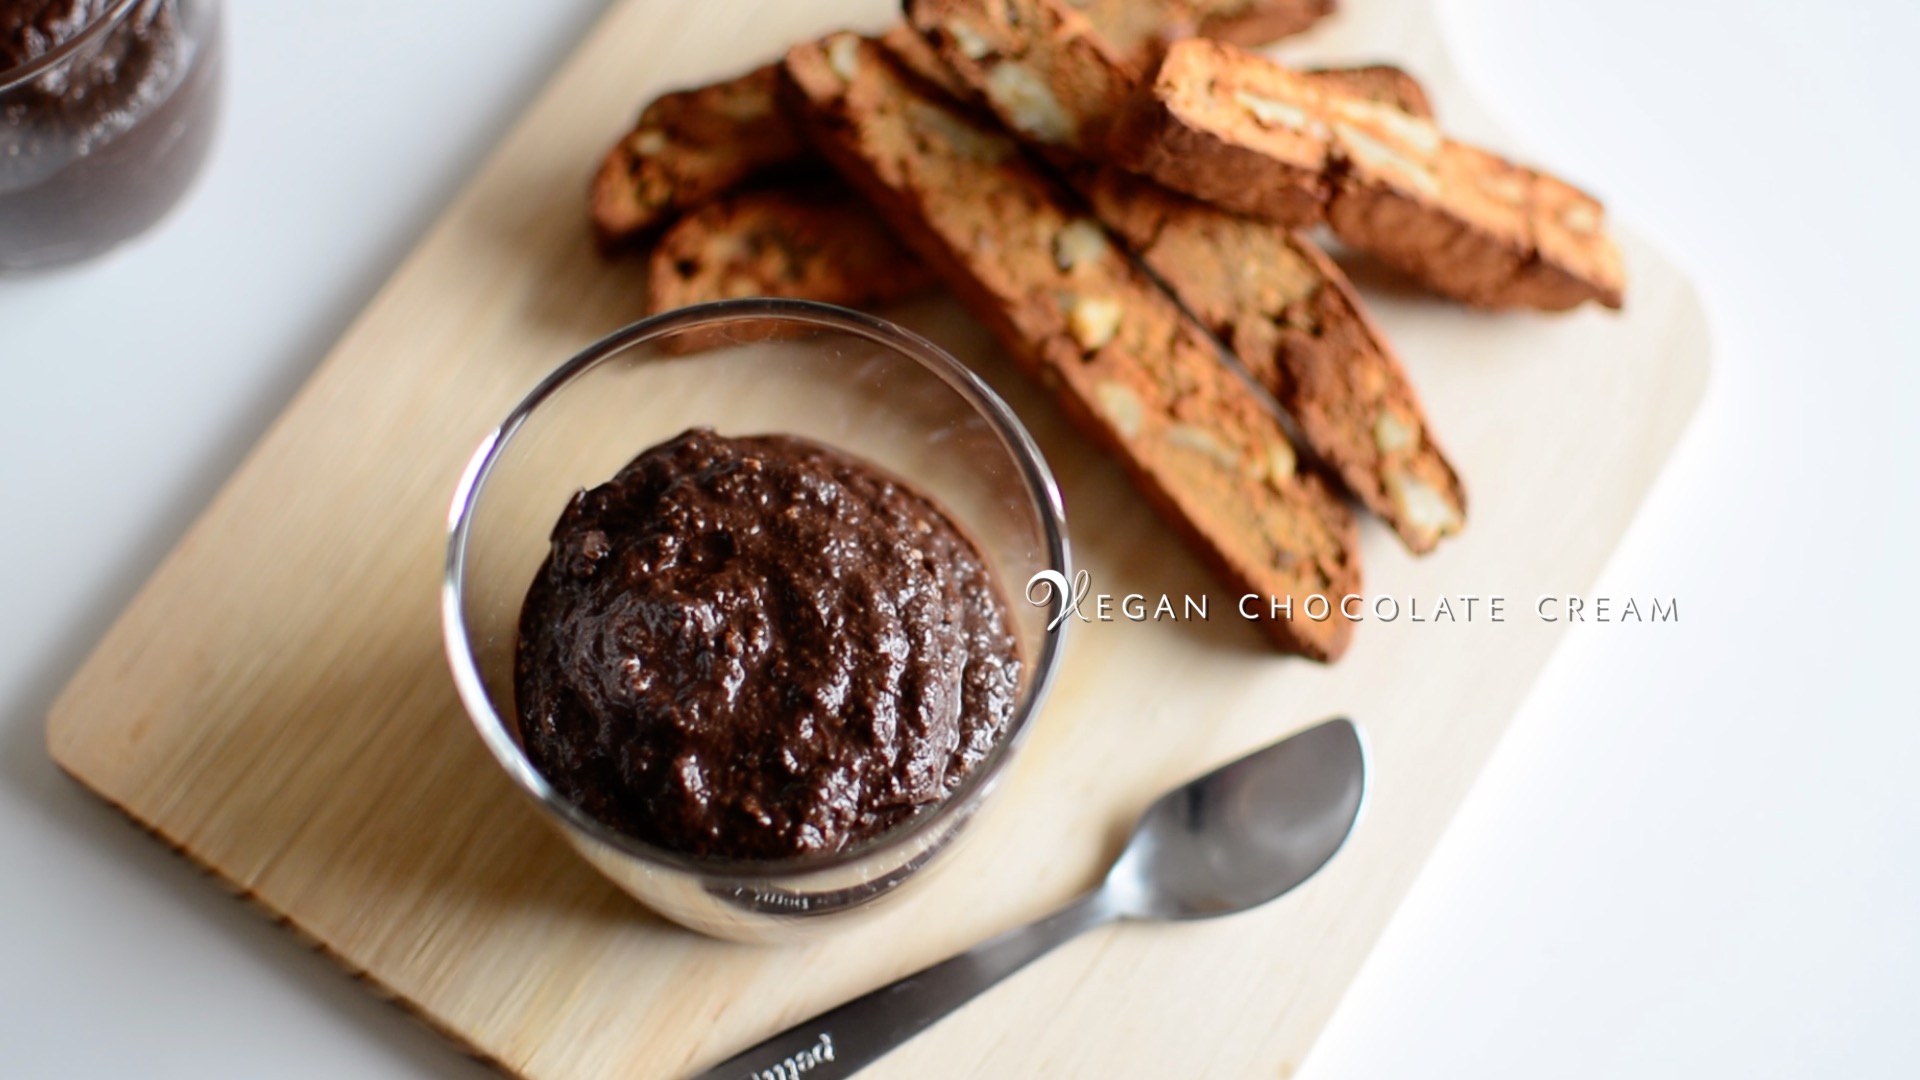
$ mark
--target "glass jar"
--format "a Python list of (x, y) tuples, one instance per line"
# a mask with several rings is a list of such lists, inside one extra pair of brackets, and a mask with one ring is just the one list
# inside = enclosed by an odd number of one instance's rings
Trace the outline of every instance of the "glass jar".
[(0, 4), (0, 179), (0, 271), (29, 271), (75, 262), (104, 251), (148, 229), (178, 201), (206, 159), (217, 115), (220, 57), (220, 3), (216, 0), (14, 0)]
[[(719, 937), (759, 941), (787, 939), (890, 894), (943, 855), (1007, 770), (1054, 675), (1065, 625), (1061, 592), (1026, 591), (1036, 573), (1071, 577), (1060, 496), (1035, 444), (1002, 400), (972, 373), (925, 339), (871, 316), (804, 301), (753, 299), (705, 304), (654, 317), (608, 337), (565, 364), (530, 394), (480, 446), (459, 486), (452, 509), (442, 615), (454, 683), (478, 732), (500, 765), (584, 857), (633, 896), (676, 922)], [(1015, 708), (998, 743), (946, 798), (887, 830), (834, 853), (772, 861), (719, 860), (661, 849), (607, 826), (561, 796), (527, 758), (518, 728), (513, 676), (520, 613), (529, 585), (547, 557), (553, 525), (576, 492), (605, 482), (640, 452), (693, 427), (710, 427), (722, 435), (794, 434), (853, 454), (929, 494), (977, 545), (1000, 583), (1024, 663)]]

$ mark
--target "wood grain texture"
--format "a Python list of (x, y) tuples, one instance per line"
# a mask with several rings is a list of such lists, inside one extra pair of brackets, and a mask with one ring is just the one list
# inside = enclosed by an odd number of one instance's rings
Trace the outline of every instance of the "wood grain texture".
[[(369, 307), (102, 642), (53, 709), (51, 752), (75, 776), (441, 1028), (517, 1074), (548, 1079), (682, 1075), (798, 1019), (1058, 904), (1093, 882), (1133, 816), (1154, 794), (1229, 757), (1336, 712), (1361, 720), (1371, 741), (1374, 795), (1353, 844), (1312, 884), (1262, 910), (1216, 923), (1104, 929), (1036, 965), (882, 1063), (874, 1076), (1286, 1076), (1298, 1065), (1451, 817), (1561, 632), (1531, 616), (1534, 597), (1588, 588), (1697, 403), (1706, 375), (1707, 332), (1694, 292), (1670, 264), (1629, 233), (1623, 239), (1631, 285), (1625, 314), (1480, 315), (1362, 281), (1470, 488), (1468, 532), (1417, 562), (1373, 521), (1362, 537), (1371, 594), (1508, 596), (1505, 624), (1365, 623), (1348, 658), (1331, 669), (1273, 655), (1106, 461), (1089, 451), (1009, 368), (979, 328), (939, 299), (895, 312), (983, 371), (1031, 426), (1062, 479), (1078, 557), (1102, 592), (1213, 593), (1210, 622), (1078, 626), (1055, 692), (1008, 784), (942, 873), (857, 925), (808, 945), (770, 949), (706, 941), (653, 919), (586, 868), (499, 776), (457, 706), (440, 648), (436, 600), (447, 502), (471, 447), (541, 375), (579, 348), (642, 312), (638, 265), (607, 266), (591, 253), (581, 191), (598, 155), (653, 92), (739, 70), (835, 26), (884, 27), (893, 5), (631, 0), (615, 8)], [(1393, 60), (1422, 75), (1450, 129), (1498, 146), (1502, 140), (1466, 98), (1423, 11), (1360, 1), (1286, 54), (1314, 60)]]

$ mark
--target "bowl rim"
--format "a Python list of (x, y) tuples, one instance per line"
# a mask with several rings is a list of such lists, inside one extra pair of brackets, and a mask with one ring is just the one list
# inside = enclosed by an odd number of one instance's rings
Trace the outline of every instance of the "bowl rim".
[[(463, 616), (464, 580), (472, 512), (499, 457), (535, 410), (562, 388), (600, 363), (653, 340), (716, 323), (753, 319), (793, 322), (849, 333), (904, 354), (939, 377), (984, 417), (1012, 456), (1041, 527), (1049, 567), (1071, 580), (1072, 569), (1063, 502), (1056, 480), (1034, 440), (1003, 399), (977, 375), (927, 338), (879, 317), (820, 302), (793, 299), (749, 298), (702, 303), (648, 317), (601, 338), (552, 371), (478, 444), (458, 482), (449, 513), (441, 595), (442, 634), (455, 686), (468, 716), (490, 753), (522, 792), (573, 829), (632, 858), (702, 877), (742, 881), (805, 876), (844, 868), (905, 845), (966, 808), (1006, 770), (1050, 692), (1060, 661), (1070, 620), (1061, 617), (1066, 599), (1051, 589), (1039, 653), (1032, 666), (1032, 687), (995, 746), (956, 788), (931, 809), (913, 815), (864, 840), (834, 853), (765, 860), (745, 860), (695, 856), (650, 844), (599, 821), (561, 795), (532, 764), (493, 704), (478, 670)], [(677, 362), (678, 357), (659, 357), (655, 362)]]

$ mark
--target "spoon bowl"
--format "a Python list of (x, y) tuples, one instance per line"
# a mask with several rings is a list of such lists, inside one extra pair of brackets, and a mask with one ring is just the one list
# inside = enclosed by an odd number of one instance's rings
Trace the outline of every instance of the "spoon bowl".
[(1311, 876), (1336, 853), (1358, 818), (1365, 793), (1364, 751), (1356, 726), (1341, 717), (1228, 764), (1161, 797), (1142, 815), (1122, 856), (1110, 870), (1103, 888), (1121, 916), (1139, 919), (1191, 919), (1236, 913), (1272, 900)]

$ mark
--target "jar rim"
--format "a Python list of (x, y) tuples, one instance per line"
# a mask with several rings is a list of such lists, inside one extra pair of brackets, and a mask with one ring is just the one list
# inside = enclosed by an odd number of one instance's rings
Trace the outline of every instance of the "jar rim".
[(121, 21), (141, 0), (115, 0), (112, 4), (102, 11), (75, 35), (49, 51), (11, 68), (0, 69), (0, 93), (25, 84), (62, 65)]

